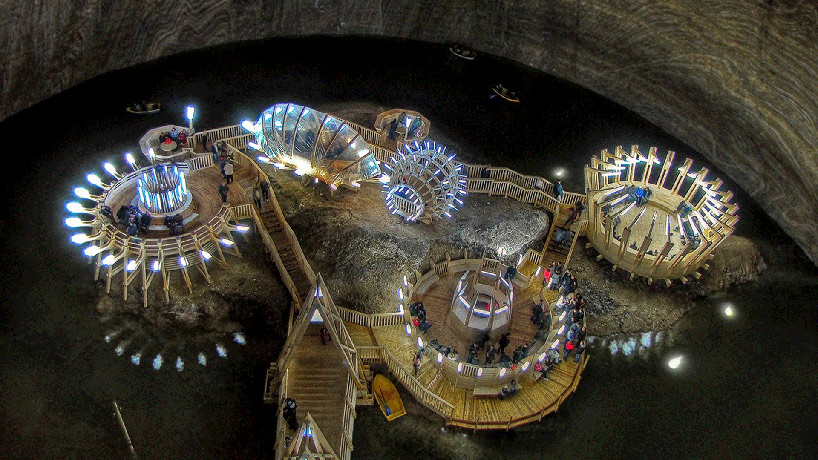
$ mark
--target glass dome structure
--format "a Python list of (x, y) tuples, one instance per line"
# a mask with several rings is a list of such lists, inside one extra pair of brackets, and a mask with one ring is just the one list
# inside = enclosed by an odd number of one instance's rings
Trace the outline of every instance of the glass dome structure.
[(348, 184), (352, 182), (379, 177), (381, 172), (377, 162), (366, 141), (345, 121), (331, 115), (295, 103), (281, 103), (264, 110), (255, 125), (247, 127), (255, 133), (259, 145), (267, 156), (274, 162), (294, 168), (299, 175), (305, 174), (316, 177), (331, 185)]

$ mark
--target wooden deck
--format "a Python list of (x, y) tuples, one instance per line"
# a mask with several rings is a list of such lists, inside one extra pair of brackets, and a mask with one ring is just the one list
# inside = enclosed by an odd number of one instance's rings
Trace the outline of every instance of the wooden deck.
[[(448, 325), (452, 319), (448, 317), (454, 291), (462, 272), (447, 273), (421, 295), (414, 295), (412, 301), (422, 301), (427, 313), (427, 320), (432, 326), (422, 338), (427, 343), (436, 338), (441, 345), (449, 346), (458, 351), (461, 360), (466, 360), (469, 343), (460, 339)], [(530, 322), (532, 307), (542, 299), (552, 300), (555, 295), (552, 291), (544, 291), (542, 296), (539, 291), (540, 283), (533, 283), (530, 288), (523, 289), (515, 285), (510, 332), (510, 343), (505, 352), (510, 356), (515, 348), (524, 344), (531, 344), (539, 328)], [(485, 360), (485, 355), (481, 352), (479, 359), (482, 364)]]
[(336, 453), (340, 451), (344, 427), (343, 416), (348, 375), (338, 350), (330, 344), (322, 345), (320, 341), (319, 332), (323, 324), (319, 323), (310, 325), (288, 368), (287, 396), (297, 400), (297, 418), (300, 425), (307, 413), (310, 414)]

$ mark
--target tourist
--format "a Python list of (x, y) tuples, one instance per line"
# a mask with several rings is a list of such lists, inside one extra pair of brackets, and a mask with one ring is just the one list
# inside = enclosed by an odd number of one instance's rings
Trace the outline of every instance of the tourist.
[(512, 364), (512, 359), (506, 354), (501, 354), (498, 363), (502, 366), (506, 368), (510, 368)]
[(253, 187), (252, 193), (252, 197), (254, 202), (259, 210), (261, 210), (262, 206), (262, 194), (259, 186), (256, 184), (257, 185)]
[(269, 200), (270, 194), (270, 183), (266, 179), (261, 181), (261, 188), (263, 199), (265, 202)]
[(420, 117), (415, 117), (410, 124), (407, 135), (408, 138), (412, 138), (418, 131), (422, 125), (422, 121)]
[(518, 346), (513, 352), (512, 357), (512, 363), (516, 364), (517, 363), (522, 359), (522, 355), (521, 350), (522, 347)]
[(532, 308), (532, 314), (530, 319), (531, 323), (536, 325), (539, 324), (540, 319), (543, 312), (543, 308), (542, 303), (537, 303), (539, 304), (535, 304)]
[(173, 127), (169, 134), (169, 138), (173, 141), (177, 141), (179, 136), (179, 132), (176, 127)]
[(504, 277), (504, 278), (510, 282), (513, 281), (513, 280), (517, 273), (517, 269), (516, 268), (512, 266), (508, 266), (505, 272)]
[(141, 231), (146, 232), (148, 231), (151, 221), (151, 216), (148, 211), (144, 211), (146, 212), (140, 214), (139, 219), (139, 226)]
[(557, 202), (561, 202), (561, 199), (564, 191), (563, 188), (561, 181), (558, 180), (554, 188), (554, 196)]
[(571, 352), (575, 350), (576, 347), (574, 343), (570, 340), (566, 340), (564, 346), (564, 353), (563, 360), (567, 360)]
[(418, 327), (424, 335), (425, 334), (426, 334), (431, 326), (431, 324), (424, 319), (424, 320), (419, 323)]
[(233, 181), (234, 168), (233, 163), (232, 161), (228, 161), (225, 165), (224, 168), (224, 176), (228, 184), (232, 183)]
[[(574, 339), (579, 342), (583, 342), (586, 339), (587, 335), (587, 326), (583, 325), (576, 331), (574, 335)], [(578, 325), (582, 324), (578, 322), (574, 324)]]
[(325, 327), (322, 327), (319, 332), (320, 339), (322, 343), (322, 345), (326, 345), (328, 341), (331, 341), (331, 337), (328, 331)]
[(178, 143), (183, 146), (185, 146), (187, 141), (188, 134), (187, 131), (183, 130), (179, 133), (178, 138)]
[(497, 351), (497, 349), (491, 344), (490, 343), (488, 347), (486, 350), (486, 364), (492, 364), (496, 355)]
[(544, 369), (541, 363), (540, 362), (536, 362), (533, 367), (533, 371), (532, 375), (534, 379), (535, 383), (537, 381), (544, 376)]
[(100, 212), (101, 214), (109, 219), (113, 222), (115, 221), (115, 218), (113, 213), (111, 209), (108, 205), (103, 205)]
[(569, 215), (568, 219), (564, 225), (567, 227), (569, 226), (579, 218), (584, 209), (584, 205), (580, 202), (578, 202), (573, 206), (569, 209)]
[(227, 201), (229, 188), (227, 184), (228, 183), (223, 183), (219, 186), (218, 191), (222, 199), (222, 203), (226, 203)]
[(543, 272), (543, 276), (542, 285), (540, 293), (541, 294), (543, 290), (547, 289), (550, 283), (551, 277), (552, 277), (551, 268), (553, 264), (552, 262), (552, 264), (545, 268)]
[(551, 270), (552, 275), (551, 276), (551, 280), (548, 285), (547, 289), (552, 290), (558, 287), (561, 281), (564, 269), (563, 265), (559, 263), (552, 263), (553, 267)]
[(414, 375), (415, 376), (417, 376), (421, 363), (421, 353), (419, 352), (414, 355), (413, 361)]
[(499, 352), (501, 355), (505, 353), (505, 348), (509, 345), (510, 341), (509, 339), (510, 333), (507, 332), (503, 334), (502, 335), (498, 342), (499, 348)]
[(388, 136), (390, 140), (396, 140), (397, 134), (397, 129), (398, 123), (396, 119), (394, 119), (390, 122)]
[(213, 160), (214, 164), (218, 164), (219, 162), (220, 157), (220, 153), (218, 145), (215, 141), (211, 145), (211, 149), (213, 156)]
[(283, 416), (288, 425), (290, 430), (295, 430), (298, 428), (297, 419), (296, 412), (297, 414), (297, 404), (295, 400), (291, 398), (286, 398), (284, 402), (283, 412)]
[(586, 342), (585, 340), (581, 340), (576, 348), (575, 358), (575, 362), (579, 363), (581, 356), (584, 351), (586, 347)]

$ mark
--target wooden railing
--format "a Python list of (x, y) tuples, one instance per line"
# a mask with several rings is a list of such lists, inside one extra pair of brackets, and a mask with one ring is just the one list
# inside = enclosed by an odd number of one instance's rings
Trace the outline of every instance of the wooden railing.
[(399, 312), (391, 313), (382, 313), (370, 314), (361, 312), (343, 307), (337, 307), (339, 311), (339, 316), (345, 321), (366, 327), (384, 327), (388, 326), (401, 325), (405, 323), (404, 314)]
[(277, 422), (277, 432), (275, 444), (275, 459), (278, 460), (282, 459), (286, 448), (285, 441), (287, 431), (287, 424), (283, 417), (284, 400), (286, 399), (288, 390), (288, 371), (285, 371), (283, 376), (280, 380), (277, 413), (278, 411)]
[(356, 391), (353, 377), (348, 374), (345, 397), (345, 401), (342, 421), (342, 433), (338, 455), (341, 460), (349, 460), (353, 449), (352, 443), (354, 427), (356, 396)]
[(454, 406), (450, 403), (431, 391), (415, 378), (412, 372), (403, 367), (400, 363), (388, 349), (380, 346), (358, 346), (360, 358), (365, 361), (376, 361), (385, 362), (389, 370), (404, 386), (415, 398), (441, 416), (448, 420), (450, 419), (454, 410)]

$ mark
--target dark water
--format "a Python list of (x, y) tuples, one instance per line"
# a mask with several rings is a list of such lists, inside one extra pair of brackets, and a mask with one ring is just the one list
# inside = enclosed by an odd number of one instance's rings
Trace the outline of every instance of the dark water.
[[(641, 118), (581, 88), (501, 60), (484, 57), (470, 63), (452, 59), (444, 47), (416, 43), (366, 39), (319, 38), (242, 44), (185, 54), (102, 76), (50, 99), (0, 124), (7, 171), (2, 219), (3, 303), (0, 319), (0, 458), (125, 458), (126, 451), (109, 409), (111, 397), (119, 400), (140, 458), (273, 458), (273, 409), (261, 405), (263, 373), (282, 337), (249, 336), (247, 348), (230, 348), (228, 360), (211, 360), (206, 368), (189, 363), (180, 374), (170, 364), (155, 372), (147, 362), (136, 368), (102, 339), (108, 329), (93, 311), (97, 296), (90, 271), (62, 226), (63, 206), (74, 186), (106, 159), (117, 162), (147, 128), (169, 122), (183, 123), (183, 107), (190, 102), (197, 106), (197, 128), (209, 128), (251, 119), (274, 102), (295, 101), (320, 109), (324, 103), (363, 102), (418, 110), (432, 120), (432, 131), (455, 141), (463, 156), (552, 178), (556, 168), (566, 168), (566, 189), (582, 190), (581, 167), (601, 148), (634, 143), (657, 146), (700, 159), (693, 151)], [(409, 402), (411, 414), (388, 425), (374, 408), (361, 408), (356, 422), (354, 458), (680, 458), (817, 458), (818, 335), (816, 331), (816, 271), (745, 194), (739, 193), (743, 219), (738, 232), (747, 236), (767, 235), (761, 247), (773, 268), (763, 282), (731, 290), (718, 299), (706, 299), (661, 340), (639, 353), (612, 355), (609, 342), (599, 339), (578, 391), (557, 414), (539, 424), (509, 433), (473, 433), (441, 431), (441, 420)], [(138, 99), (160, 100), (166, 108), (161, 115), (141, 119), (124, 113), (123, 106)], [(524, 103), (511, 104), (489, 99), (491, 85), (499, 81), (519, 92)], [(677, 372), (663, 365), (671, 353), (684, 353), (685, 361)], [(718, 310), (728, 300), (739, 314), (727, 322)]]

